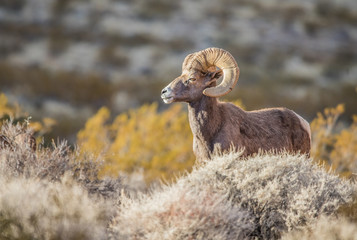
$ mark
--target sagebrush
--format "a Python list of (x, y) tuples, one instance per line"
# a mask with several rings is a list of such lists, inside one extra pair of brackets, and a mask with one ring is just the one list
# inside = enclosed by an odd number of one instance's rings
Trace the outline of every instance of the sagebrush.
[(114, 219), (111, 226), (113, 238), (118, 239), (233, 239), (277, 239), (283, 233), (312, 224), (318, 216), (334, 214), (338, 207), (351, 201), (354, 188), (352, 184), (326, 172), (304, 156), (289, 155), (284, 153), (280, 155), (260, 155), (239, 161), (240, 153), (231, 154), (217, 157), (201, 166), (197, 166), (191, 173), (178, 179), (176, 183), (155, 191), (150, 195), (145, 195), (140, 200), (123, 199), (118, 214)]
[[(32, 151), (31, 147), (26, 142), (22, 145), (14, 145), (13, 149), (4, 147), (1, 149), (0, 160), (0, 175), (8, 179), (18, 177), (33, 178), (53, 182), (60, 181), (64, 175), (70, 175), (76, 182), (84, 187), (91, 193), (114, 199), (118, 197), (122, 188), (121, 180), (119, 178), (113, 179), (108, 178), (98, 179), (98, 173), (101, 168), (103, 160), (96, 158), (92, 155), (88, 154), (80, 154), (78, 149), (72, 150), (64, 141), (57, 144), (53, 143), (52, 147), (45, 148), (40, 145), (36, 151)], [(21, 133), (32, 135), (31, 131), (26, 124), (14, 124), (11, 122), (5, 122), (1, 128), (1, 134), (11, 141), (17, 135)]]
[(356, 222), (352, 222), (345, 218), (321, 217), (314, 223), (302, 229), (293, 231), (286, 234), (281, 238), (284, 240), (333, 240), (340, 239), (357, 240), (357, 227)]
[(77, 183), (70, 178), (62, 178), (60, 182), (53, 182), (37, 179), (20, 177), (9, 179), (0, 176), (0, 239), (52, 239), (56, 240), (101, 239), (106, 239), (106, 227), (108, 220), (113, 213), (107, 202), (100, 198), (89, 196), (87, 191)]
[[(187, 173), (178, 178), (175, 183), (151, 189), (151, 192), (138, 194), (134, 187), (125, 185), (120, 179), (98, 179), (99, 160), (76, 149), (72, 150), (63, 142), (48, 149), (40, 147), (35, 151), (25, 144), (19, 145), (14, 149), (2, 147), (0, 151), (1, 194), (0, 199), (0, 220), (2, 237), (10, 239), (161, 239), (250, 239), (259, 238), (264, 239), (279, 238), (282, 234), (301, 229), (314, 223), (319, 216), (336, 214), (338, 207), (351, 201), (354, 190), (354, 185), (331, 174), (316, 165), (304, 156), (294, 156), (283, 153), (279, 155), (265, 154), (242, 160), (239, 153), (218, 156), (211, 161), (197, 165), (191, 173)], [(1, 133), (11, 139), (19, 132), (32, 132), (23, 125), (17, 125), (7, 122), (2, 126)]]
[[(38, 149), (33, 150), (26, 141), (22, 144), (14, 143), (10, 147), (6, 145), (0, 145), (0, 239), (102, 239), (106, 239), (107, 224), (114, 213), (113, 209), (119, 199), (121, 192), (125, 189), (119, 179), (99, 179), (97, 175), (99, 164), (97, 159), (80, 157), (78, 151), (74, 151), (64, 142), (60, 144), (55, 144), (50, 148), (44, 148), (40, 145)], [(19, 134), (25, 134), (32, 135), (32, 131), (24, 124), (15, 124), (11, 122), (6, 122), (2, 125), (0, 134), (10, 142)]]

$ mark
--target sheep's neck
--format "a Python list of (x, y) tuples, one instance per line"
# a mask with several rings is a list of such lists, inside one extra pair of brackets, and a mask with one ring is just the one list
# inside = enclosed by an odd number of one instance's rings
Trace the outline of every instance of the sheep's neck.
[(188, 107), (189, 121), (191, 129), (193, 134), (194, 146), (194, 151), (197, 158), (209, 158), (214, 149), (213, 139), (220, 127), (221, 123), (221, 117), (218, 100), (215, 98), (204, 96), (199, 100), (195, 102), (189, 103)]

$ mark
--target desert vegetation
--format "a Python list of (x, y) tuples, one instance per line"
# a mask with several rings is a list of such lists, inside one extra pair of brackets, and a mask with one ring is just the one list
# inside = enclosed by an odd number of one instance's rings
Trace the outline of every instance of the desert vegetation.
[(346, 127), (339, 121), (339, 118), (344, 111), (344, 104), (340, 104), (334, 108), (326, 108), (323, 113), (318, 113), (316, 118), (312, 121), (311, 125), (314, 139), (312, 149), (312, 154), (314, 159), (324, 165), (327, 169), (331, 168), (342, 176), (350, 178), (354, 178), (357, 171), (357, 127), (357, 115), (353, 115), (352, 123)]
[(105, 108), (99, 110), (78, 133), (78, 145), (72, 146), (65, 142), (54, 142), (47, 146), (43, 140), (43, 132), (52, 130), (45, 127), (44, 121), (32, 122), (19, 106), (8, 104), (6, 95), (1, 95), (2, 103), (0, 110), (2, 118), (0, 135), (11, 143), (19, 134), (34, 135), (38, 144), (34, 152), (28, 143), (0, 146), (0, 239), (7, 239), (302, 239), (327, 239), (333, 235), (337, 238), (354, 237), (357, 233), (357, 190), (354, 182), (356, 147), (356, 118), (350, 126), (340, 126), (338, 118), (344, 111), (343, 105), (328, 109), (318, 115), (312, 123), (314, 146), (310, 159), (300, 155), (262, 153), (248, 158), (239, 159), (242, 153), (239, 149), (225, 154), (219, 154), (210, 160), (194, 164), (190, 131), (187, 124), (186, 113), (179, 104), (160, 112), (156, 104), (146, 105), (111, 118), (110, 111)]
[(105, 175), (117, 176), (120, 171), (130, 173), (142, 170), (146, 181), (150, 183), (161, 178), (163, 180), (170, 180), (181, 172), (190, 170), (194, 162), (194, 156), (192, 152), (192, 143), (191, 132), (187, 123), (187, 116), (179, 104), (165, 111), (159, 113), (157, 109), (157, 104), (155, 104), (145, 105), (137, 109), (119, 115), (115, 117), (112, 123), (108, 122), (109, 118), (109, 110), (105, 108), (100, 109), (95, 115), (86, 122), (84, 129), (78, 132), (77, 138), (77, 142), (84, 154), (90, 153), (96, 156), (103, 156), (105, 160), (105, 164), (101, 173)]

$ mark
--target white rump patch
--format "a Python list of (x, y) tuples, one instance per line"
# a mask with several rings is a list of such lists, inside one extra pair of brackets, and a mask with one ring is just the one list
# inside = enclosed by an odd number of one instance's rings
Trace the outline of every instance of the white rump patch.
[(309, 123), (303, 118), (299, 115), (296, 113), (295, 113), (298, 117), (300, 121), (300, 122), (304, 129), (308, 132), (310, 140), (311, 143), (311, 131)]

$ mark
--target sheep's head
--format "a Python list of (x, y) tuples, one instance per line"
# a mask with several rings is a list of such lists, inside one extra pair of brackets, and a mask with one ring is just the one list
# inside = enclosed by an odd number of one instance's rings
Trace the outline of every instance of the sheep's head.
[[(216, 48), (207, 48), (207, 49), (194, 53), (188, 55), (185, 59), (182, 66), (182, 74), (171, 82), (168, 86), (163, 89), (161, 93), (161, 97), (165, 103), (180, 102), (193, 102), (199, 100), (204, 95), (211, 97), (220, 97), (230, 92), (238, 81), (239, 73), (238, 65), (230, 53), (222, 49)], [(216, 84), (217, 81), (223, 74), (223, 80), (217, 87)]]

